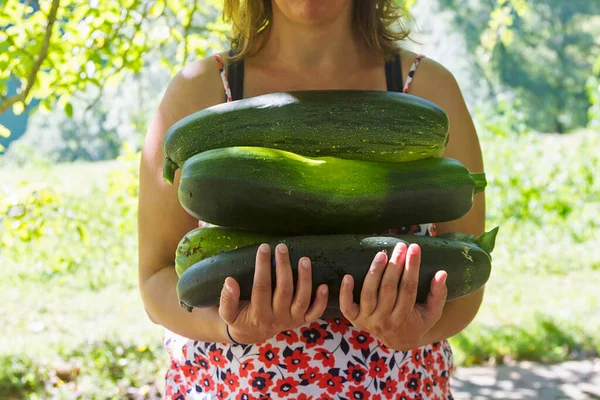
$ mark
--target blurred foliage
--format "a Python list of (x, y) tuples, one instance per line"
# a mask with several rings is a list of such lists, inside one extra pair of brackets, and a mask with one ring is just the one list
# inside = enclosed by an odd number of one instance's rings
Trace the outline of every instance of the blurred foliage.
[(162, 374), (161, 367), (157, 362), (160, 357), (161, 348), (156, 347), (152, 348), (120, 342), (118, 338), (81, 344), (76, 347), (58, 348), (54, 359), (41, 362), (21, 354), (0, 357), (0, 393), (11, 398), (46, 399), (50, 397), (65, 399), (100, 398), (107, 399), (134, 399), (159, 398), (159, 388), (154, 384), (157, 377)]
[(469, 54), (485, 77), (490, 88), (491, 101), (504, 92), (510, 92), (519, 100), (528, 126), (540, 132), (564, 132), (588, 125), (588, 111), (592, 102), (585, 84), (593, 74), (593, 65), (600, 56), (600, 2), (585, 0), (568, 1), (556, 0), (529, 1), (523, 0), (471, 0), (467, 2), (455, 0), (438, 0), (443, 10), (452, 10), (454, 27), (464, 33)]
[(118, 159), (128, 167), (108, 173), (108, 189), (93, 188), (89, 194), (83, 196), (76, 192), (65, 192), (47, 185), (22, 181), (19, 187), (0, 192), (0, 238), (3, 248), (1, 260), (8, 272), (3, 279), (7, 282), (17, 283), (21, 281), (43, 281), (75, 278), (92, 289), (98, 289), (116, 281), (132, 286), (136, 284), (132, 274), (136, 270), (131, 267), (137, 264), (134, 250), (137, 245), (137, 197), (139, 154), (126, 148), (123, 156)]
[[(70, 117), (74, 112), (73, 94), (85, 91), (91, 86), (97, 89), (97, 96), (90, 104), (99, 100), (105, 89), (114, 87), (130, 74), (140, 72), (146, 65), (147, 55), (154, 55), (173, 73), (188, 61), (221, 47), (228, 28), (220, 19), (221, 0), (134, 0), (120, 1), (114, 0), (82, 2), (75, 0), (45, 0), (38, 2), (7, 0), (0, 10), (0, 114), (11, 106), (17, 116), (37, 98), (41, 100), (41, 106), (52, 111), (56, 105)], [(11, 76), (21, 82), (16, 94), (8, 95), (7, 84)], [(6, 134), (5, 128), (0, 128), (2, 133)]]
[[(42, 109), (29, 118), (27, 131), (23, 136), (12, 142), (0, 160), (6, 166), (23, 166), (36, 161), (50, 163), (76, 161), (92, 161), (116, 159), (120, 154), (124, 144), (140, 149), (147, 126), (162, 96), (162, 92), (167, 85), (170, 78), (169, 73), (156, 64), (150, 64), (144, 71), (127, 76), (121, 84), (114, 88), (105, 88), (99, 100), (92, 100), (97, 96), (98, 88), (90, 87), (84, 92), (77, 93), (72, 96), (71, 102), (74, 106), (73, 113), (70, 118), (62, 109), (57, 108), (51, 111)], [(93, 101), (93, 106), (88, 108), (89, 101)]]

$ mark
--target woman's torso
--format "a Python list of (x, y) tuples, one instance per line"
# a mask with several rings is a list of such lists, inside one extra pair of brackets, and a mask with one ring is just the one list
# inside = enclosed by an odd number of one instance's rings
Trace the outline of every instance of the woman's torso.
[[(449, 377), (453, 368), (452, 352), (447, 341), (427, 345), (411, 351), (401, 352), (390, 350), (368, 333), (357, 329), (343, 318), (323, 318), (290, 331), (283, 332), (267, 341), (253, 345), (235, 345), (193, 341), (166, 330), (164, 340), (171, 362), (166, 378), (166, 399), (242, 399), (275, 398), (307, 399), (451, 399)], [(221, 56), (214, 59), (220, 70), (226, 102), (270, 91), (297, 89), (291, 85), (283, 83), (260, 84), (265, 78), (264, 74), (252, 74), (252, 69), (239, 64), (225, 68)], [(383, 78), (367, 68), (365, 72), (373, 90), (409, 91), (411, 78), (421, 58), (417, 58), (410, 66), (409, 78), (403, 79), (399, 59), (385, 65)], [(435, 223), (396, 228), (389, 232), (435, 236)], [(350, 85), (354, 89), (362, 87)]]

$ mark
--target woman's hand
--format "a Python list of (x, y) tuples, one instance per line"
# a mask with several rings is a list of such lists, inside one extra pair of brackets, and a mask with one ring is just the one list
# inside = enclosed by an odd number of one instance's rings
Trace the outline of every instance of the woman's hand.
[(425, 304), (416, 304), (421, 253), (419, 246), (412, 243), (408, 248), (403, 242), (395, 246), (388, 264), (386, 253), (380, 252), (376, 255), (364, 280), (359, 305), (353, 302), (353, 280), (349, 274), (344, 278), (340, 291), (340, 310), (349, 321), (356, 327), (371, 333), (389, 348), (400, 351), (406, 351), (425, 345), (423, 337), (441, 317), (447, 295), (447, 289), (445, 283), (447, 275), (445, 271), (438, 271), (432, 281), (429, 295)]
[(273, 337), (283, 331), (293, 329), (319, 318), (326, 309), (328, 298), (328, 289), (326, 284), (319, 286), (314, 302), (310, 307), (312, 287), (312, 276), (310, 260), (306, 257), (299, 259), (297, 287), (295, 291), (287, 246), (280, 243), (276, 248), (275, 258), (276, 264), (276, 287), (273, 292), (271, 278), (271, 261), (270, 248), (268, 244), (262, 244), (257, 251), (254, 279), (250, 302), (245, 302), (240, 306), (239, 298), (240, 290), (238, 282), (229, 276), (226, 280), (221, 295), (219, 309), (219, 315), (229, 326), (229, 333), (236, 342), (248, 344), (261, 342)]

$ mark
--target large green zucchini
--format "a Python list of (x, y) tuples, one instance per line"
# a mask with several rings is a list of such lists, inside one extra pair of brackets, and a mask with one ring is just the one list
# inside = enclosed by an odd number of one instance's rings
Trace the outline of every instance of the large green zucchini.
[[(448, 291), (447, 302), (469, 294), (482, 287), (489, 278), (491, 270), (491, 253), (494, 248), (498, 227), (478, 237), (458, 233), (443, 234), (436, 237), (404, 235), (321, 235), (286, 237), (267, 241), (273, 250), (278, 243), (284, 243), (288, 246), (294, 280), (296, 284), (298, 260), (305, 255), (312, 260), (313, 298), (317, 287), (322, 284), (328, 284), (329, 296), (327, 316), (339, 316), (339, 291), (342, 278), (348, 273), (355, 279), (354, 300), (359, 303), (363, 282), (373, 258), (378, 251), (385, 251), (390, 255), (397, 242), (417, 243), (422, 250), (417, 302), (421, 303), (425, 301), (430, 288), (430, 283), (437, 271), (444, 270), (448, 272), (447, 285)], [(177, 285), (177, 291), (181, 306), (190, 311), (194, 307), (207, 307), (219, 304), (219, 297), (226, 278), (232, 276), (241, 286), (240, 300), (250, 300), (254, 276), (256, 253), (260, 242), (256, 244), (221, 253), (201, 261), (188, 268), (181, 276)], [(276, 282), (275, 267), (272, 271), (272, 285), (274, 290)]]
[(297, 235), (301, 234), (372, 233), (411, 224), (450, 221), (461, 217), (472, 208), (474, 193), (484, 190), (486, 182), (484, 173), (471, 174), (457, 159), (437, 158), (401, 163), (390, 163), (347, 160), (332, 157), (310, 158), (279, 150), (254, 147), (233, 147), (206, 151), (190, 158), (183, 166), (178, 196), (181, 204), (193, 217), (217, 225), (272, 234)]
[(312, 157), (325, 156), (372, 161), (409, 161), (441, 156), (447, 143), (449, 123), (447, 115), (440, 107), (429, 101), (409, 94), (382, 91), (333, 90), (329, 91), (302, 91), (266, 94), (210, 107), (190, 115), (175, 123), (167, 132), (163, 141), (163, 150), (166, 156), (163, 168), (163, 177), (172, 184), (175, 172), (191, 156), (211, 149), (235, 146), (252, 146), (276, 148)]

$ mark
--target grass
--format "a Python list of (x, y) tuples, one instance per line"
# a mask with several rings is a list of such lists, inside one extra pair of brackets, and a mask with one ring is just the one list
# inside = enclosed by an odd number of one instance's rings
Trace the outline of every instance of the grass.
[[(4, 273), (0, 286), (0, 392), (11, 398), (152, 398), (161, 392), (168, 359), (161, 345), (162, 329), (152, 324), (146, 317), (137, 289), (136, 218), (136, 161), (121, 160), (107, 163), (58, 165), (50, 169), (2, 170), (4, 196), (0, 193), (0, 260)], [(595, 174), (600, 168), (600, 136), (593, 131), (568, 136), (536, 135), (496, 137), (482, 136), (489, 184), (487, 191), (488, 229), (499, 224), (500, 231), (493, 257), (493, 269), (482, 308), (476, 319), (465, 331), (451, 339), (456, 362), (461, 365), (505, 362), (522, 359), (552, 362), (593, 355), (600, 350), (600, 319), (591, 317), (600, 314), (600, 219), (600, 180)]]

